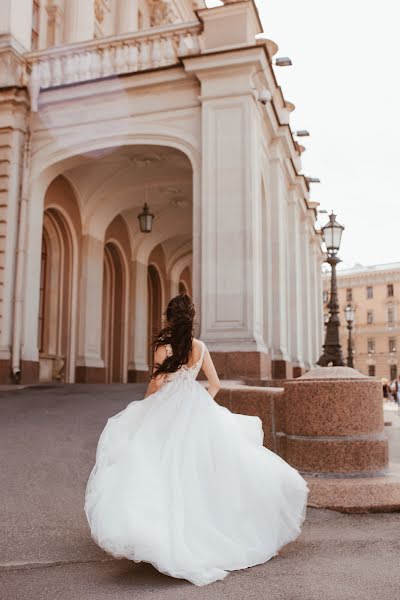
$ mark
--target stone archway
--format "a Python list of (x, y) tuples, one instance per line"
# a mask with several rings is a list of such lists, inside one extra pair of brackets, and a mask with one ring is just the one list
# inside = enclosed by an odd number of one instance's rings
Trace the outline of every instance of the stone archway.
[(60, 381), (71, 383), (75, 381), (75, 373), (77, 353), (77, 302), (80, 256), (81, 218), (75, 191), (67, 178), (59, 175), (51, 182), (46, 191), (44, 200), (41, 248), (40, 276), (38, 272), (39, 290), (38, 320), (36, 324), (37, 342), (39, 357), (39, 380), (44, 381)]
[[(93, 150), (65, 162), (65, 179), (72, 184), (77, 201), (76, 205), (81, 223), (78, 235), (79, 306), (76, 351), (76, 381), (89, 382), (139, 380), (147, 378), (149, 335), (147, 296), (148, 265), (152, 264), (158, 269), (161, 280), (161, 300), (158, 294), (160, 319), (154, 329), (160, 328), (162, 310), (170, 295), (171, 282), (169, 278), (170, 263), (183, 252), (192, 252), (192, 241), (197, 243), (199, 236), (194, 239), (192, 223), (198, 223), (194, 216), (194, 194), (198, 198), (191, 161), (181, 149), (165, 146), (145, 144), (110, 148), (103, 152)], [(107, 244), (111, 240), (122, 257), (123, 265), (125, 312), (125, 331), (122, 337), (118, 326), (116, 337), (124, 347), (123, 360), (112, 360), (110, 325), (104, 337), (101, 329), (106, 321), (102, 304), (111, 304), (110, 281), (121, 279), (119, 265)], [(137, 217), (146, 198), (156, 216), (151, 235), (143, 235), (140, 231)], [(25, 355), (29, 357), (35, 354), (34, 342), (24, 346)], [(31, 264), (37, 265), (40, 255), (35, 257), (28, 255), (27, 268)], [(25, 319), (24, 340), (32, 328)], [(164, 255), (161, 263), (155, 255), (154, 250)], [(116, 226), (116, 220), (123, 221), (124, 229)], [(29, 312), (35, 314), (38, 310), (34, 304)], [(29, 243), (32, 247), (34, 239), (30, 235)], [(112, 355), (117, 356), (115, 347)]]
[(186, 294), (190, 296), (192, 296), (192, 281), (191, 272), (189, 266), (187, 266), (182, 272), (180, 276), (179, 283), (179, 293), (182, 294)]
[(73, 378), (71, 374), (71, 362), (74, 361), (75, 348), (73, 347), (72, 322), (73, 257), (73, 246), (71, 233), (65, 219), (60, 212), (53, 208), (49, 208), (44, 212), (41, 267), (38, 331), (39, 349), (39, 380), (44, 381), (59, 381), (70, 382)]

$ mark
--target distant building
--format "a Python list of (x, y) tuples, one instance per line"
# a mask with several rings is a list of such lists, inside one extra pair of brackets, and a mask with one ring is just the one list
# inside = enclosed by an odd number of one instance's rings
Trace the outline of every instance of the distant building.
[[(394, 379), (400, 373), (398, 361), (400, 338), (400, 262), (388, 264), (377, 265), (366, 267), (357, 264), (354, 268), (338, 271), (338, 285), (341, 327), (340, 333), (343, 352), (347, 358), (347, 348), (348, 332), (344, 315), (344, 310), (347, 304), (351, 304), (355, 310), (355, 320), (353, 333), (354, 367), (366, 375), (382, 378)], [(329, 299), (330, 277), (328, 272), (324, 277), (324, 301), (325, 313), (329, 312), (326, 305)]]

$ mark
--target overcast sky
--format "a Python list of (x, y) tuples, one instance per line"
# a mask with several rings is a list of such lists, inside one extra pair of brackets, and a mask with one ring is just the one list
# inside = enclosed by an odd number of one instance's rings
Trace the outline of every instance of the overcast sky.
[[(335, 211), (338, 219), (345, 227), (340, 255), (346, 267), (356, 263), (371, 264), (400, 261), (400, 34), (400, 0), (337, 0), (330, 2), (323, 0), (256, 0), (266, 33), (280, 47), (277, 56), (291, 56), (293, 67), (274, 68), (285, 97), (296, 105), (291, 121), (292, 129), (309, 129), (311, 136), (303, 141), (307, 149), (303, 156), (303, 173), (320, 178), (322, 183), (311, 187), (311, 198), (321, 203), (321, 208)], [(320, 216), (321, 223), (328, 219), (324, 214)]]

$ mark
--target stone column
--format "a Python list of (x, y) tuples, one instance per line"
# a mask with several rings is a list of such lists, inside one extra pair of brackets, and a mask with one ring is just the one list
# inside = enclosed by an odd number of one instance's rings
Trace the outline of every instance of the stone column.
[(64, 42), (68, 43), (84, 41), (93, 39), (94, 35), (95, 16), (94, 9), (94, 0), (90, 1), (84, 0), (69, 0), (65, 2), (64, 11)]
[(322, 253), (320, 247), (320, 240), (318, 240), (318, 245), (316, 259), (316, 266), (317, 288), (317, 295), (318, 317), (318, 332), (317, 361), (323, 350), (322, 349), (324, 332), (323, 298), (323, 284), (321, 268), (322, 266)]
[(0, 383), (9, 383), (11, 379), (11, 356), (12, 336), (14, 320), (15, 278), (16, 255), (22, 180), (24, 169), (23, 164), (28, 125), (28, 113), (29, 101), (25, 90), (11, 87), (0, 91)]
[(280, 158), (275, 158), (271, 163), (270, 176), (271, 218), (272, 252), (272, 298), (273, 316), (271, 325), (272, 331), (272, 345), (271, 350), (272, 354), (271, 373), (273, 379), (284, 379), (292, 374), (288, 372), (288, 331), (287, 278), (287, 202), (284, 184), (284, 177)]
[(43, 226), (44, 200), (48, 183), (41, 178), (30, 181), (27, 212), (26, 233), (26, 241), (24, 254), (23, 267), (24, 284), (22, 304), (22, 327), (21, 350), (21, 383), (27, 383), (37, 382), (39, 375), (38, 323), (39, 311), (41, 260)]
[(0, 5), (0, 38), (2, 35), (11, 37), (11, 45), (15, 45), (22, 51), (31, 50), (33, 0), (1, 0)]
[(314, 339), (314, 351), (313, 364), (315, 365), (318, 359), (322, 349), (322, 341), (321, 336), (323, 324), (322, 290), (321, 289), (322, 280), (320, 266), (320, 262), (319, 258), (321, 254), (319, 246), (319, 237), (315, 236), (312, 243), (312, 263), (313, 267), (314, 307), (315, 312), (314, 317), (313, 337)]
[(272, 329), (273, 315), (272, 292), (273, 288), (272, 283), (272, 219), (271, 214), (272, 208), (270, 195), (266, 180), (267, 170), (267, 157), (265, 156), (263, 162), (263, 171), (261, 196), (262, 208), (262, 261), (263, 267), (262, 271), (263, 291), (263, 335), (268, 351), (272, 345)]
[(308, 254), (309, 252), (310, 288), (309, 316), (310, 324), (309, 328), (310, 332), (310, 350), (309, 361), (311, 366), (315, 366), (317, 359), (317, 330), (318, 324), (316, 290), (317, 281), (316, 283), (315, 264), (315, 239), (310, 231), (309, 237)]
[(147, 351), (150, 340), (148, 340), (148, 265), (136, 260), (133, 267), (134, 271), (134, 288), (133, 292), (134, 302), (134, 314), (132, 336), (133, 334), (133, 359), (130, 366), (128, 374), (128, 381), (133, 382), (147, 381), (149, 368)]
[(289, 290), (289, 306), (291, 317), (291, 327), (289, 332), (291, 340), (291, 358), (293, 365), (293, 376), (297, 377), (301, 375), (304, 369), (302, 336), (299, 334), (303, 317), (303, 290), (304, 282), (302, 278), (301, 251), (301, 240), (299, 226), (301, 216), (299, 204), (302, 200), (292, 191), (289, 204), (288, 234), (289, 250), (289, 280), (288, 284)]
[(76, 373), (76, 382), (101, 383), (105, 381), (105, 369), (101, 354), (102, 330), (103, 271), (104, 265), (104, 241), (87, 235), (82, 238), (82, 259), (80, 286), (80, 307), (78, 341), (78, 353)]
[(63, 17), (63, 11), (59, 4), (54, 3), (46, 6), (47, 18), (47, 47), (51, 47), (62, 43), (62, 39)]
[(235, 376), (250, 377), (267, 376), (268, 366), (262, 334), (261, 207), (261, 183), (259, 121), (257, 105), (250, 86), (251, 74), (258, 67), (255, 58), (247, 57), (244, 63), (226, 66), (223, 55), (216, 54), (200, 61), (194, 58), (185, 61), (186, 69), (195, 72), (201, 81), (202, 91), (202, 186), (201, 209), (201, 336), (214, 354), (220, 374), (228, 379)]
[(138, 0), (119, 0), (117, 5), (116, 26), (116, 34), (130, 33), (138, 30)]
[(305, 216), (303, 216), (300, 225), (301, 235), (300, 233), (301, 256), (302, 269), (301, 269), (303, 285), (303, 301), (302, 305), (303, 311), (303, 316), (302, 320), (303, 326), (302, 334), (303, 340), (303, 358), (305, 365), (305, 369), (310, 368), (311, 364), (310, 358), (311, 354), (311, 329), (310, 308), (311, 298), (310, 285), (311, 287), (309, 261), (310, 263), (309, 244), (309, 236), (308, 223)]

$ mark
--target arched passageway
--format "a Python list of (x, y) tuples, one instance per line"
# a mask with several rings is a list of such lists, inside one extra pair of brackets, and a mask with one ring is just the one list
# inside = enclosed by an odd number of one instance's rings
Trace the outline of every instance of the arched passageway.
[(182, 294), (186, 294), (190, 296), (192, 296), (192, 281), (191, 272), (189, 266), (187, 266), (182, 272), (180, 276), (179, 283), (179, 293)]
[(71, 365), (73, 348), (71, 346), (71, 313), (73, 265), (73, 246), (69, 229), (63, 216), (56, 209), (47, 209), (44, 214), (41, 265), (38, 334), (40, 369), (40, 381), (70, 381)]
[(39, 381), (61, 381), (70, 383), (75, 381), (75, 375), (77, 343), (76, 337), (77, 325), (77, 295), (79, 272), (81, 225), (80, 213), (73, 188), (68, 180), (62, 176), (58, 176), (50, 184), (45, 194), (41, 250), (39, 298), (37, 334), (39, 358)]
[[(183, 152), (171, 147), (132, 145), (83, 154), (70, 162), (64, 172), (52, 181), (45, 195), (40, 287), (38, 279), (37, 290), (41, 297), (37, 328), (40, 348), (41, 378), (46, 381), (57, 379), (68, 382), (116, 382), (146, 380), (152, 360), (151, 341), (163, 326), (163, 311), (170, 297), (178, 292), (180, 278), (187, 294), (191, 294), (191, 270), (182, 271), (188, 263), (187, 258), (192, 252), (193, 228), (193, 174), (190, 160)], [(155, 216), (151, 233), (144, 233), (140, 230), (138, 217), (146, 200)]]

